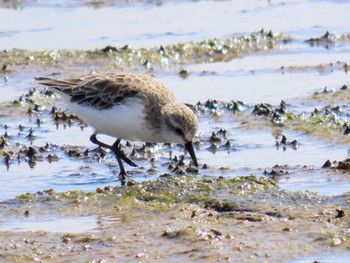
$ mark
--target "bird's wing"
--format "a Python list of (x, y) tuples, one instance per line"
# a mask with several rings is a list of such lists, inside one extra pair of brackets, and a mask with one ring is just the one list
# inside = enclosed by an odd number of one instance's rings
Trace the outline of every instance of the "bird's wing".
[(136, 83), (133, 78), (128, 78), (123, 75), (112, 75), (100, 76), (98, 75), (89, 77), (74, 79), (65, 79), (61, 80), (48, 78), (36, 78), (37, 83), (53, 88), (71, 97), (70, 102), (89, 105), (98, 109), (108, 109), (128, 98), (134, 97), (141, 92), (138, 86), (138, 82)]

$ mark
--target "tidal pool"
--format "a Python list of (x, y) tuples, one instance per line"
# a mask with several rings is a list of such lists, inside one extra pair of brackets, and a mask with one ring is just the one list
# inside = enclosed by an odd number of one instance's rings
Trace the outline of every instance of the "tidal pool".
[(324, 262), (341, 263), (346, 262), (350, 260), (350, 254), (344, 254), (338, 253), (340, 254), (330, 255), (317, 255), (305, 257), (292, 260), (287, 260), (286, 263), (300, 263), (319, 262)]
[(96, 216), (84, 217), (63, 218), (51, 217), (40, 217), (30, 216), (32, 217), (21, 219), (15, 219), (7, 220), (4, 218), (0, 218), (0, 231), (13, 231), (17, 232), (34, 231), (52, 232), (56, 232), (63, 233), (61, 232), (72, 233), (82, 233), (87, 231), (91, 231), (92, 229), (96, 228), (97, 224)]

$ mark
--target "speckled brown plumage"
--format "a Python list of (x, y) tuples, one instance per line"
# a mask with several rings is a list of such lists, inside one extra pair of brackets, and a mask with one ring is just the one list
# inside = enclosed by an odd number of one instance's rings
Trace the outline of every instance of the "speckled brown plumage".
[(71, 96), (71, 102), (75, 102), (81, 104), (85, 104), (101, 110), (110, 108), (116, 104), (121, 102), (125, 99), (139, 95), (145, 98), (157, 98), (157, 101), (150, 101), (150, 103), (160, 103), (160, 106), (164, 105), (170, 98), (175, 100), (175, 98), (168, 88), (162, 83), (148, 76), (136, 73), (116, 73), (118, 74), (100, 75), (80, 78), (59, 80), (48, 78), (36, 78), (37, 83), (52, 87)]
[(71, 102), (90, 106), (100, 110), (108, 109), (128, 98), (139, 96), (144, 101), (145, 107), (145, 111), (149, 124), (154, 127), (159, 127), (160, 108), (171, 100), (175, 101), (175, 97), (167, 87), (162, 83), (153, 78), (146, 75), (135, 73), (116, 73), (118, 74), (98, 75), (80, 78), (68, 79), (60, 80), (48, 78), (36, 78), (38, 83), (44, 85), (57, 89), (61, 92), (65, 93), (71, 97)]
[[(37, 78), (37, 83), (51, 87), (59, 91), (71, 110), (93, 127), (95, 128), (95, 133), (89, 138), (92, 142), (103, 147), (108, 147), (112, 149), (116, 155), (120, 166), (122, 176), (126, 174), (122, 164), (122, 160), (131, 165), (135, 164), (123, 154), (119, 149), (120, 139), (136, 141), (174, 143), (183, 143), (189, 152), (195, 164), (198, 165), (193, 148), (192, 141), (198, 128), (198, 122), (194, 113), (185, 105), (177, 101), (170, 89), (160, 82), (152, 77), (136, 73), (116, 73), (118, 74), (97, 75), (79, 78), (65, 79)], [(113, 146), (109, 146), (97, 140), (96, 135), (101, 133), (112, 136), (117, 139)]]

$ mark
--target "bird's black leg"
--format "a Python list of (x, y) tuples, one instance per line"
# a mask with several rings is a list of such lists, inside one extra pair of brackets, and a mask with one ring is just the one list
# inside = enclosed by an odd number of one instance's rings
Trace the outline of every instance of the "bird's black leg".
[[(120, 140), (119, 138), (112, 146), (99, 141), (96, 137), (96, 134), (93, 134), (92, 136), (91, 134), (90, 141), (93, 143), (100, 146), (111, 150), (117, 155), (124, 161), (129, 165), (134, 167), (138, 167), (138, 165), (136, 164), (127, 157), (126, 156), (122, 150), (118, 147), (114, 146), (113, 145), (117, 144), (117, 146), (119, 146)], [(119, 142), (117, 141), (119, 140)]]
[(112, 150), (112, 146), (111, 146), (99, 141), (98, 139), (97, 141), (96, 134), (92, 134), (90, 137), (90, 141), (95, 144), (101, 147), (102, 147)]
[(115, 154), (117, 156), (118, 156), (129, 165), (134, 167), (138, 167), (138, 165), (136, 164), (127, 157), (126, 157), (125, 153), (121, 150), (119, 146), (121, 139), (117, 139), (113, 145), (112, 144), (111, 149)]
[(92, 136), (91, 134), (90, 141), (93, 143), (100, 146), (100, 147), (104, 147), (113, 151), (115, 155), (118, 162), (118, 164), (120, 168), (120, 172), (119, 176), (121, 179), (125, 179), (126, 174), (127, 175), (124, 167), (122, 161), (123, 160), (128, 164), (131, 166), (132, 166), (136, 167), (137, 165), (133, 162), (127, 157), (126, 157), (124, 153), (119, 147), (120, 141), (122, 140), (118, 139), (117, 139), (115, 143), (111, 146), (102, 142), (101, 142), (96, 138), (96, 134), (93, 134)]
[(122, 153), (119, 147), (120, 141), (122, 140), (118, 139), (117, 139), (114, 144), (113, 144), (111, 149), (112, 149), (115, 154), (117, 160), (119, 165), (120, 169), (119, 177), (123, 180), (126, 178), (127, 174), (124, 167), (120, 156), (125, 156), (124, 153)]
[[(120, 156), (121, 156), (119, 147), (120, 139), (117, 139), (115, 143), (113, 144), (111, 148), (115, 154), (116, 158), (118, 162), (118, 164), (120, 168), (119, 178), (122, 180), (125, 180), (127, 175), (127, 173), (126, 172)], [(125, 156), (124, 153), (121, 155)], [(119, 150), (116, 150), (117, 149)]]

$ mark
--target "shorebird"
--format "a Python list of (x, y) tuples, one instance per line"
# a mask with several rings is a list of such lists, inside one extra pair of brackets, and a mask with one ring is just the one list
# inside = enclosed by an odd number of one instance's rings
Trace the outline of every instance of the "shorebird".
[[(198, 122), (195, 114), (189, 107), (177, 101), (175, 97), (168, 87), (159, 81), (149, 76), (137, 73), (117, 73), (115, 74), (96, 75), (78, 78), (64, 79), (56, 79), (41, 77), (36, 78), (37, 83), (41, 84), (54, 89), (61, 95), (71, 111), (95, 129), (90, 138), (91, 142), (101, 147), (108, 148), (114, 152), (120, 168), (119, 177), (124, 179), (127, 174), (123, 165), (122, 161), (131, 166), (138, 166), (129, 159), (120, 148), (120, 143), (122, 139), (130, 141), (142, 141), (152, 143), (171, 143), (184, 144), (193, 161), (194, 165), (198, 165), (192, 142), (198, 128)], [(117, 138), (112, 146), (97, 140), (97, 134), (104, 134)]]

